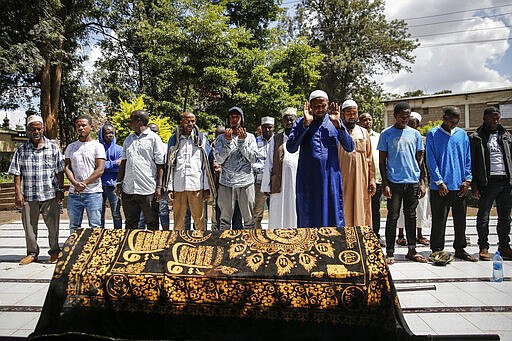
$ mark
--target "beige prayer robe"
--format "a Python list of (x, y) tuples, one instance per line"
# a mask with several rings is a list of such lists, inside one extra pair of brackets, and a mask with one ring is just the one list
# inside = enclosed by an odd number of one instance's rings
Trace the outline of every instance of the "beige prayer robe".
[(346, 226), (372, 226), (371, 203), (371, 196), (369, 192), (369, 185), (371, 180), (375, 184), (375, 170), (373, 161), (371, 141), (367, 130), (357, 125), (349, 133), (354, 140), (355, 150), (349, 153), (338, 146), (338, 155), (343, 185), (344, 211), (344, 215)]

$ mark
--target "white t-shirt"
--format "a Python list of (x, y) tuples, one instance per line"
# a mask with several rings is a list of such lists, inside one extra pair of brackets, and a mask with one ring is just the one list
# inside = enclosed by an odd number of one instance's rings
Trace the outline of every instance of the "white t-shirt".
[(492, 134), (492, 132), (489, 137), (488, 144), (490, 155), (490, 175), (506, 175), (505, 165), (504, 163), (503, 154), (500, 146), (498, 142), (498, 134), (496, 133)]
[[(85, 180), (93, 173), (96, 168), (96, 159), (106, 159), (105, 148), (97, 140), (93, 140), (86, 142), (82, 142), (78, 140), (67, 146), (65, 153), (65, 159), (70, 159), (72, 171), (76, 181), (80, 182)], [(86, 188), (80, 193), (93, 193), (102, 192), (101, 176), (98, 179), (88, 184)], [(76, 192), (74, 187), (71, 183), (69, 192), (72, 193)]]

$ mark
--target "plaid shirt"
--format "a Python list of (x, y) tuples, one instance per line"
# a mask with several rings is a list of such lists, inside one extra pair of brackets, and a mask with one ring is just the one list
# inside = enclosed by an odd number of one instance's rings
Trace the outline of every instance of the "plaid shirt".
[(64, 158), (61, 151), (56, 142), (43, 137), (44, 141), (41, 148), (36, 149), (30, 140), (23, 143), (15, 152), (9, 168), (9, 174), (22, 176), (24, 200), (28, 201), (45, 201), (55, 198), (55, 193), (58, 188), (57, 174), (64, 171)]

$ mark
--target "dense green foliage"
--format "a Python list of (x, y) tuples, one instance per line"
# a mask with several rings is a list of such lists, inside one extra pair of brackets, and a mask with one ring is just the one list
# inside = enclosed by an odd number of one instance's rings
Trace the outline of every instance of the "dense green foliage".
[[(378, 123), (384, 111), (381, 102), (382, 90), (372, 77), (382, 70), (397, 72), (413, 61), (411, 51), (418, 45), (408, 37), (406, 22), (385, 20), (383, 0), (304, 0), (297, 8), (297, 18), (286, 17), (279, 0), (44, 0), (33, 3), (29, 1), (0, 0), (4, 15), (0, 20), (3, 29), (0, 35), (0, 106), (12, 108), (19, 104), (20, 97), (41, 96), (41, 110), (46, 124), (59, 115), (60, 138), (68, 142), (73, 136), (72, 123), (77, 115), (84, 112), (114, 121), (121, 107), (143, 96), (146, 109), (157, 117), (168, 118), (170, 127), (177, 125), (182, 111), (187, 110), (195, 112), (199, 127), (212, 133), (216, 126), (225, 124), (227, 109), (233, 105), (239, 105), (246, 114), (246, 127), (254, 132), (263, 116), (279, 117), (283, 107), (293, 106), (300, 110), (309, 92), (316, 88), (324, 88), (338, 103), (350, 97), (359, 103), (360, 111), (370, 111)], [(92, 40), (102, 48), (102, 56), (96, 63), (96, 71), (87, 82), (80, 64), (88, 50), (81, 48)], [(128, 129), (127, 121), (120, 120), (117, 133)], [(55, 125), (51, 134), (57, 134)]]

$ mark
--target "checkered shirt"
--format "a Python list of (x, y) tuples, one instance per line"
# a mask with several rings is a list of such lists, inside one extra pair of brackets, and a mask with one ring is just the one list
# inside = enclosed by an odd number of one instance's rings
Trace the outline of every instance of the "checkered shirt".
[(21, 176), (24, 197), (25, 201), (44, 201), (55, 198), (55, 193), (58, 188), (57, 174), (64, 171), (64, 158), (60, 149), (55, 141), (43, 137), (44, 141), (41, 148), (36, 149), (30, 140), (23, 143), (15, 152), (9, 168), (9, 174)]

